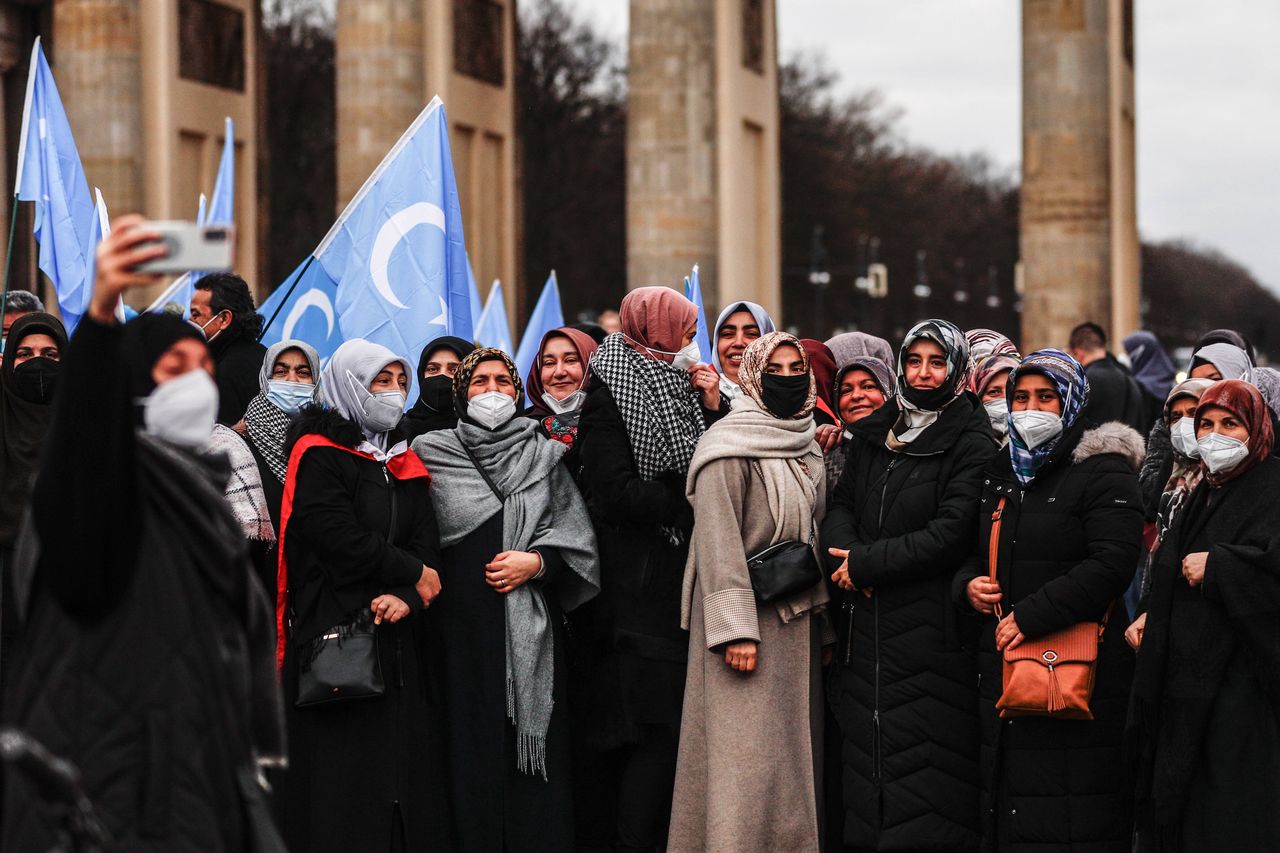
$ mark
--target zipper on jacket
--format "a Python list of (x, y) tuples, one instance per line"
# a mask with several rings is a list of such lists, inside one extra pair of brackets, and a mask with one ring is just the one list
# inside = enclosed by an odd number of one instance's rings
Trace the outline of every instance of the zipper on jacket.
[[(881, 660), (878, 595), (873, 589), (872, 597), (873, 619), (874, 678), (873, 689), (873, 739), (872, 750), (873, 768), (872, 779), (878, 784), (881, 778), (881, 731), (880, 708)], [(899, 457), (895, 456), (890, 460), (885, 473), (878, 516), (877, 534), (883, 536), (883, 519), (890, 477)]]
[(857, 593), (846, 593), (847, 598), (842, 607), (846, 617), (846, 633), (843, 663), (847, 668), (851, 663), (851, 654), (854, 629), (854, 620), (855, 604), (851, 596)]
[(396, 489), (385, 463), (382, 466), (382, 471), (389, 490), (390, 498), (390, 519), (387, 539), (389, 544), (393, 543), (395, 534), (397, 518), (397, 496)]

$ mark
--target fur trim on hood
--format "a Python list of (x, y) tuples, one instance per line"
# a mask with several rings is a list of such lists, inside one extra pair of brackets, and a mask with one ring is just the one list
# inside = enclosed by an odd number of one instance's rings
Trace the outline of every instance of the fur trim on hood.
[(1072, 463), (1079, 463), (1095, 456), (1110, 454), (1118, 455), (1128, 463), (1136, 473), (1140, 469), (1145, 456), (1145, 442), (1138, 432), (1120, 422), (1110, 422), (1085, 432), (1072, 453)]

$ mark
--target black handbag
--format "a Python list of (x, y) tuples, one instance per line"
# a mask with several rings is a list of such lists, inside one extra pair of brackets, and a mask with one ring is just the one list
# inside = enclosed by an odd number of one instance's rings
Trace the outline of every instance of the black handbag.
[(752, 586), (758, 601), (762, 603), (775, 602), (816, 586), (823, 580), (822, 570), (813, 551), (814, 535), (811, 531), (810, 541), (786, 540), (775, 544), (747, 559), (747, 566)]
[(333, 626), (303, 649), (300, 655), (296, 707), (301, 708), (330, 703), (380, 697), (385, 691), (372, 612), (363, 608), (349, 621)]

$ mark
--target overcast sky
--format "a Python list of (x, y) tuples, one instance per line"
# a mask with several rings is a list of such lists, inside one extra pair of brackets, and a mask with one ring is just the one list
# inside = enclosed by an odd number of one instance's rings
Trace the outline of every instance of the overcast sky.
[[(1137, 123), (1139, 228), (1144, 239), (1185, 238), (1218, 249), (1250, 268), (1259, 279), (1280, 292), (1280, 70), (1280, 4), (1273, 0), (1136, 0)], [(907, 140), (946, 153), (987, 152), (1000, 166), (1017, 167), (1020, 155), (1020, 2), (1007, 0), (778, 0), (780, 47), (784, 57), (801, 50), (820, 52), (841, 73), (845, 89), (879, 88), (903, 112), (900, 128)], [(627, 0), (566, 0), (608, 34), (624, 40), (627, 26)]]

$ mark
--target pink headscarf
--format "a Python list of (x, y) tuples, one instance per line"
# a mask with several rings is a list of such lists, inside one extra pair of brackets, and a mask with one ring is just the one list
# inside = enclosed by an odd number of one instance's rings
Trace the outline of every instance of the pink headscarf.
[(648, 286), (630, 291), (623, 299), (620, 308), (622, 332), (630, 346), (645, 357), (670, 363), (674, 356), (651, 352), (650, 349), (672, 354), (679, 350), (685, 333), (697, 320), (697, 307), (674, 289), (663, 286)]

